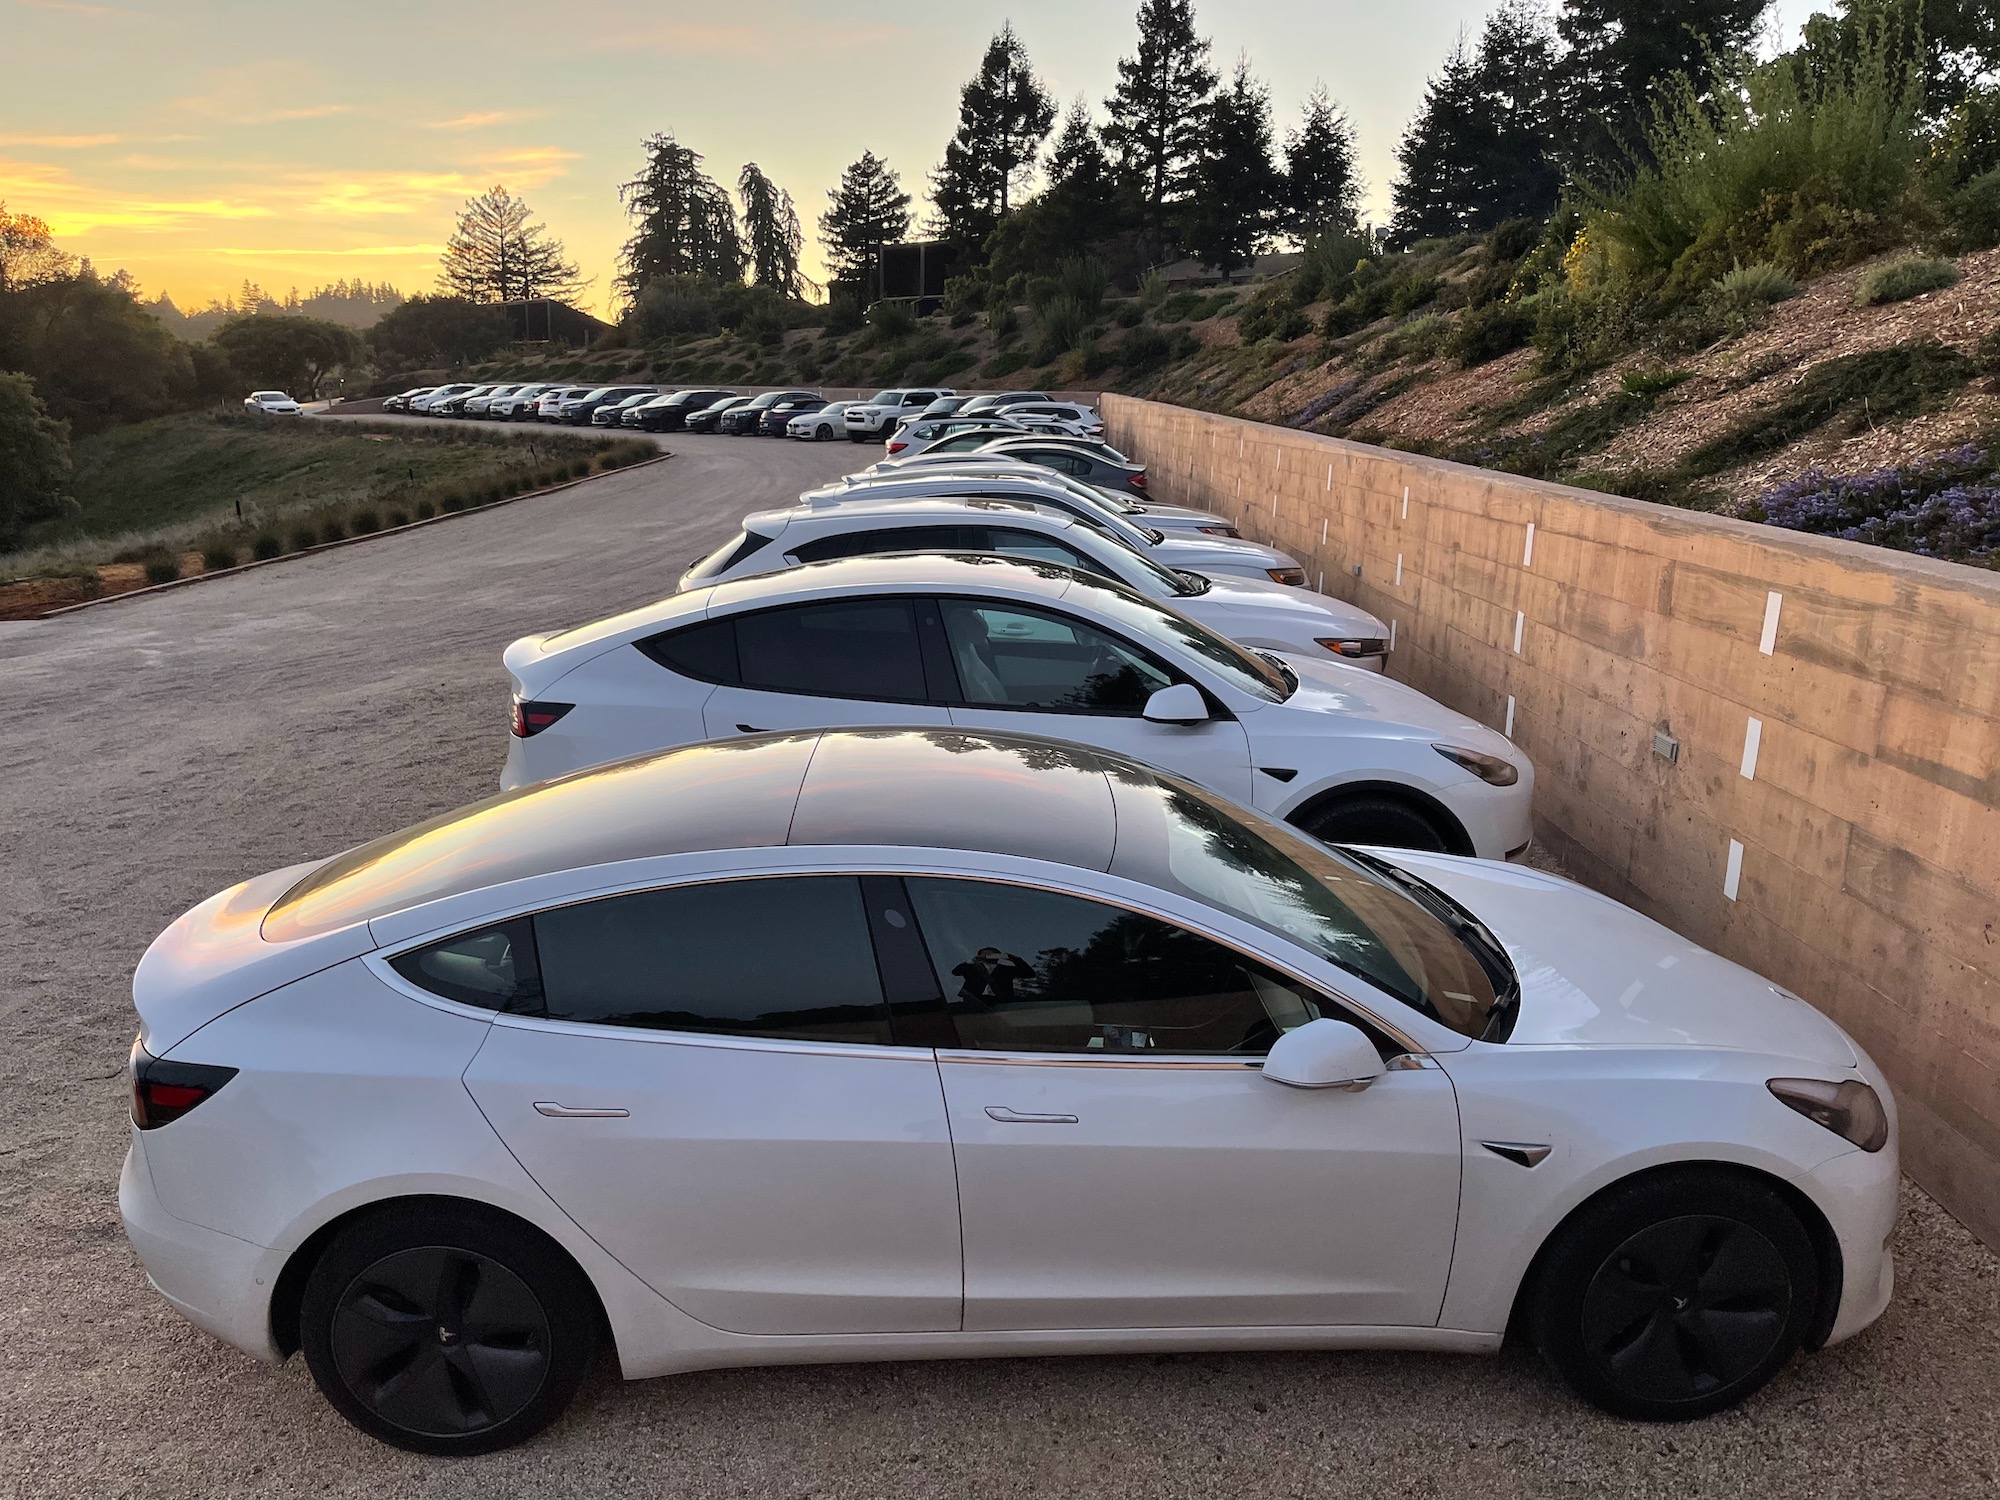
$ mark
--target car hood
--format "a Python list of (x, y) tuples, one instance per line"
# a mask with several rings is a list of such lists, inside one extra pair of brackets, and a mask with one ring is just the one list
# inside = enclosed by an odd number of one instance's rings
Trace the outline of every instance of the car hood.
[[(1337, 733), (1417, 737), (1492, 754), (1526, 767), (1529, 759), (1504, 736), (1406, 684), (1369, 669), (1320, 656), (1280, 652), (1299, 680), (1298, 689), (1282, 703), (1259, 707), (1247, 713), (1253, 734), (1289, 729), (1320, 735), (1332, 729), (1321, 721), (1328, 715), (1337, 721)], [(1456, 769), (1440, 758), (1440, 779)]]
[(1613, 900), (1560, 877), (1495, 862), (1385, 849), (1374, 852), (1440, 888), (1482, 920), (1506, 950), (1522, 981), (1522, 1006), (1507, 1045), (1729, 1048), (1844, 1069), (1858, 1067), (1857, 1052), (1839, 1027), (1800, 998)]
[[(1300, 567), (1296, 560), (1276, 549), (1245, 539), (1191, 535), (1179, 532), (1167, 532), (1164, 540), (1150, 548), (1149, 554), (1153, 560), (1167, 567), (1200, 572), (1204, 565), (1241, 567), (1246, 565), (1272, 569)], [(1145, 525), (1146, 517), (1129, 517), (1134, 524)]]
[[(1206, 593), (1165, 601), (1171, 606), (1243, 644), (1260, 645), (1281, 651), (1319, 652), (1315, 642), (1320, 637), (1362, 638), (1385, 637), (1388, 632), (1380, 620), (1365, 610), (1334, 597), (1291, 586), (1214, 575)], [(1176, 542), (1170, 541), (1155, 549), (1155, 555), (1164, 554)]]

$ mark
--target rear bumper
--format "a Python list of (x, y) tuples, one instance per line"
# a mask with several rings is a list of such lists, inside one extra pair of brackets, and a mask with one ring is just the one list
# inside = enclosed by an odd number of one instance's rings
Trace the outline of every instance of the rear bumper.
[(143, 1135), (135, 1129), (120, 1177), (119, 1202), (127, 1236), (144, 1267), (151, 1285), (184, 1317), (219, 1340), (259, 1360), (278, 1364), (283, 1358), (270, 1329), (269, 1298), (283, 1258), (268, 1248), (175, 1218), (161, 1204), (145, 1161)]

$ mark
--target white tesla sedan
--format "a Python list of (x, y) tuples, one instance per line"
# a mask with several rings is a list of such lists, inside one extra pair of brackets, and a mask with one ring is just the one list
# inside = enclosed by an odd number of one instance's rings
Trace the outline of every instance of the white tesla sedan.
[(1874, 1064), (1809, 1005), (1623, 907), (1551, 876), (1475, 860), (1337, 852), (1128, 760), (1049, 740), (951, 731), (857, 730), (701, 744), (506, 794), (347, 852), (233, 886), (181, 917), (150, 947), (135, 975), (134, 1128), (119, 1190), (126, 1229), (156, 1288), (199, 1327), (265, 1361), (300, 1350), (327, 1399), (364, 1431), (409, 1449), (464, 1454), (513, 1444), (559, 1415), (606, 1335), (627, 1378), (733, 1365), (1080, 1352), (1351, 1348), (1486, 1352), (1520, 1328), (1582, 1397), (1630, 1418), (1692, 1418), (1742, 1400), (1794, 1357), (1866, 1327), (1889, 1300), (1898, 1157), (1892, 1101)]
[(681, 590), (838, 558), (894, 552), (981, 552), (1051, 562), (1122, 582), (1142, 595), (1169, 605), (1240, 645), (1347, 660), (1370, 671), (1382, 671), (1388, 647), (1386, 627), (1376, 616), (1346, 601), (1269, 581), (1205, 574), (1165, 565), (1176, 557), (1173, 544), (1137, 552), (1109, 531), (1052, 508), (1019, 500), (940, 497), (925, 499), (866, 501), (825, 509), (808, 506), (751, 513), (741, 532), (689, 569), (679, 582)]
[[(1175, 535), (1190, 533), (1240, 539), (1241, 533), (1235, 525), (1215, 512), (1136, 499), (1133, 495), (1094, 485), (1042, 463), (1008, 453), (979, 451), (971, 453), (920, 454), (908, 459), (887, 459), (850, 475), (846, 483), (855, 484), (952, 477), (1010, 477), (1052, 485), (1089, 508), (1119, 516), (1135, 527)], [(1298, 577), (1279, 580), (1301, 584), (1304, 575), (1301, 567)]]
[(884, 723), (1058, 735), (1160, 765), (1334, 842), (1390, 844), (1498, 858), (1522, 855), (1531, 839), (1533, 766), (1506, 738), (1402, 684), (1334, 662), (1248, 652), (1117, 581), (1048, 563), (988, 556), (864, 556), (703, 588), (583, 628), (515, 641), (504, 654), (514, 700), (503, 788), (513, 788), (619, 758), (691, 742), (773, 730)]
[(267, 415), (301, 415), (301, 408), (295, 399), (283, 391), (270, 390), (253, 392), (242, 403), (246, 411)]
[(1021, 462), (1018, 472), (974, 471), (862, 474), (800, 495), (801, 504), (823, 508), (871, 501), (944, 497), (1014, 499), (1057, 509), (1111, 533), (1131, 548), (1171, 568), (1196, 570), (1209, 577), (1228, 576), (1303, 588), (1308, 580), (1302, 564), (1284, 552), (1234, 535), (1214, 534), (1215, 517), (1191, 510), (1171, 518), (1172, 531), (1151, 524), (1158, 517), (1047, 469)]

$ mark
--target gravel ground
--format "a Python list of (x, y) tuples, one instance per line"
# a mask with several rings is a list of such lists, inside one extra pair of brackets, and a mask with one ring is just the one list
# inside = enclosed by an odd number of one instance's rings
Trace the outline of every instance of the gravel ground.
[(122, 1065), (133, 1029), (128, 975), (146, 943), (178, 912), (236, 879), (353, 844), (489, 792), (502, 762), (504, 642), (651, 599), (743, 514), (857, 464), (857, 449), (685, 437), (671, 463), (380, 541), (42, 623), (0, 627), (0, 762), (9, 769), (0, 838), (0, 1092), (0, 1495), (621, 1496), (1403, 1495), (1994, 1496), (2000, 1485), (2000, 1262), (1913, 1188), (1898, 1239), (1902, 1286), (1886, 1318), (1856, 1341), (1800, 1363), (1743, 1409), (1686, 1428), (1636, 1427), (1581, 1408), (1518, 1350), (1490, 1359), (1375, 1355), (1100, 1358), (732, 1371), (626, 1385), (601, 1368), (566, 1421), (525, 1449), (451, 1464), (379, 1447), (332, 1415), (297, 1360), (272, 1371), (200, 1335), (152, 1294), (120, 1231), (114, 1188), (127, 1133)]

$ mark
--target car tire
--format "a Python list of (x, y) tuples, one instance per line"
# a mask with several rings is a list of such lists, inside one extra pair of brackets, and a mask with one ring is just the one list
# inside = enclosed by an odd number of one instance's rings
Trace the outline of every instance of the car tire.
[(1655, 1172), (1607, 1191), (1566, 1221), (1540, 1260), (1528, 1312), (1528, 1327), (1549, 1366), (1582, 1398), (1612, 1415), (1644, 1421), (1690, 1420), (1734, 1406), (1769, 1381), (1799, 1350), (1817, 1314), (1820, 1286), (1818, 1260), (1807, 1228), (1777, 1189), (1747, 1174), (1705, 1167)]
[(339, 1231), (325, 1248), (306, 1282), (300, 1309), (300, 1343), (312, 1376), (330, 1403), (356, 1427), (388, 1444), (411, 1451), (452, 1456), (491, 1452), (522, 1442), (559, 1417), (575, 1394), (597, 1351), (599, 1312), (586, 1278), (559, 1246), (525, 1224), (476, 1205), (414, 1204), (372, 1212)]
[(1360, 795), (1325, 804), (1297, 820), (1297, 826), (1316, 839), (1329, 844), (1377, 845), (1440, 853), (1451, 853), (1451, 842), (1428, 815), (1405, 801), (1381, 795)]

